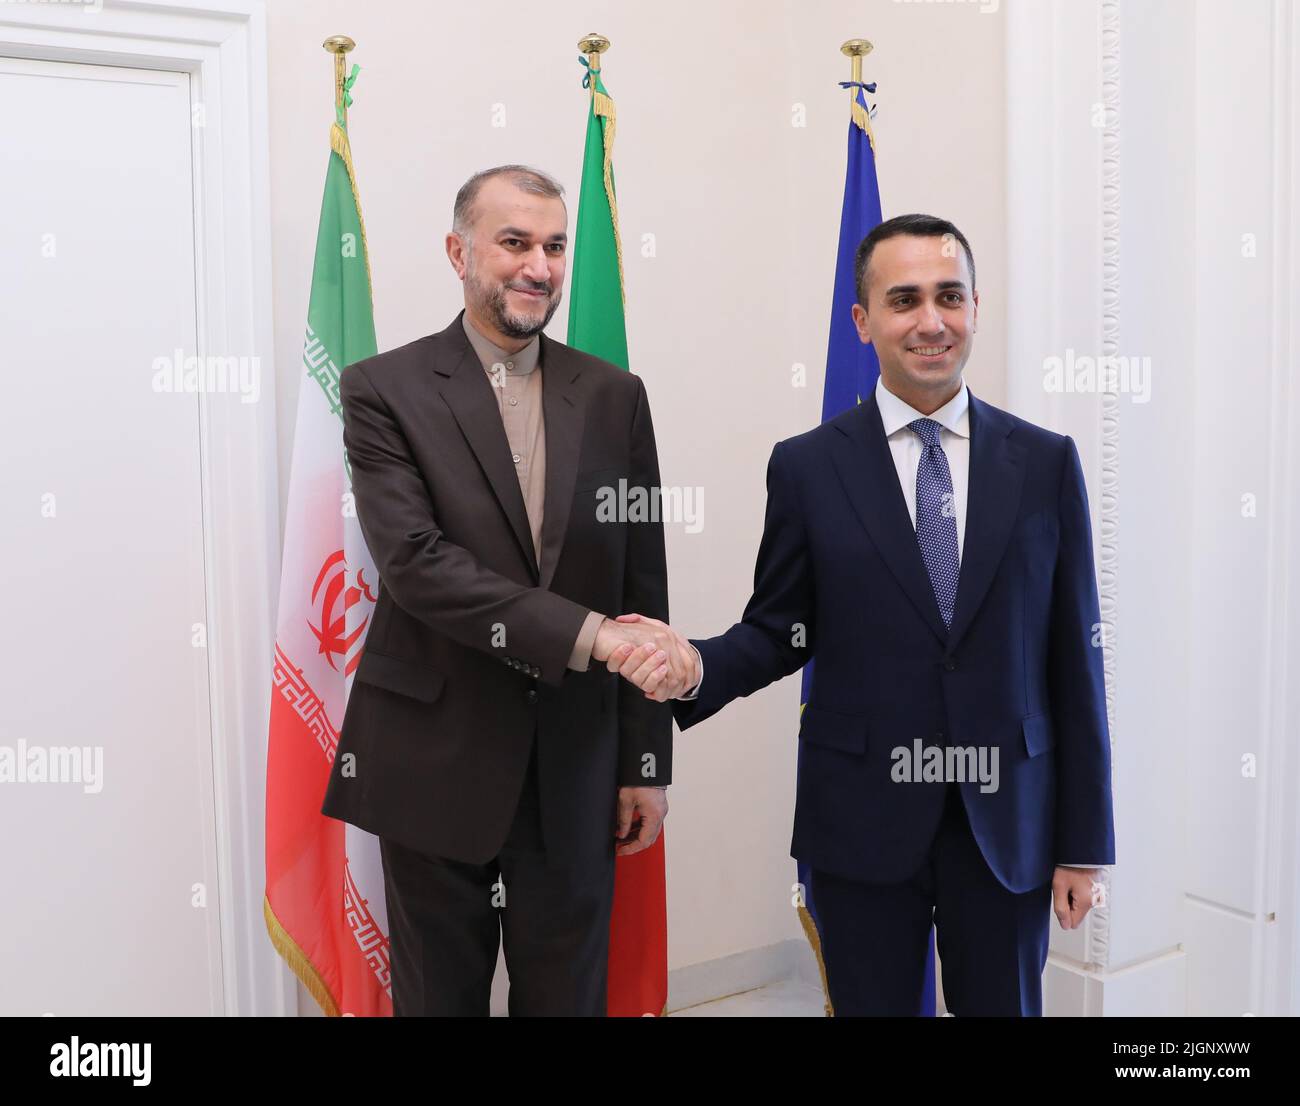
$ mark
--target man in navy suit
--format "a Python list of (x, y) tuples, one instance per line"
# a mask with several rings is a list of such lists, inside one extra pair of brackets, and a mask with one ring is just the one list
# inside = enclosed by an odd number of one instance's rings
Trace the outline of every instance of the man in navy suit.
[(671, 699), (681, 729), (816, 661), (799, 731), (801, 750), (792, 855), (809, 867), (832, 1005), (837, 1014), (919, 1014), (930, 927), (936, 926), (947, 1008), (961, 1015), (1039, 1015), (1051, 907), (1066, 930), (1078, 926), (1094, 901), (1101, 866), (1114, 863), (1114, 838), (1099, 610), (1086, 491), (1075, 443), (974, 398), (962, 380), (977, 324), (974, 260), (969, 244), (955, 225), (932, 216), (908, 215), (883, 222), (858, 247), (853, 315), (861, 341), (874, 343), (881, 367), (878, 387), (855, 408), (774, 448), (767, 471), (768, 504), (751, 598), (740, 621), (718, 637), (674, 644), (694, 661), (679, 678), (650, 650), (621, 648), (607, 661), (655, 699)]

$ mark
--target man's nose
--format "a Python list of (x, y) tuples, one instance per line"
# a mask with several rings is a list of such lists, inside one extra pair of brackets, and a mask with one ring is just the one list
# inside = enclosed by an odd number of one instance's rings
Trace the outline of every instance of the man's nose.
[(540, 283), (548, 282), (550, 277), (548, 259), (543, 246), (539, 244), (526, 255), (522, 273), (527, 279)]
[(941, 333), (944, 327), (944, 323), (942, 317), (932, 304), (926, 304), (921, 309), (922, 314), (918, 324), (918, 331), (923, 334), (930, 335)]

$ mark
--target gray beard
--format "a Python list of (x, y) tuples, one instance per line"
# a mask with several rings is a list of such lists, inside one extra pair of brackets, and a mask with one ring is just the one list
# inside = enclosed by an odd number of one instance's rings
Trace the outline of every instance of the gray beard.
[(548, 300), (546, 311), (540, 320), (512, 312), (507, 305), (505, 284), (488, 289), (478, 278), (471, 264), (467, 267), (466, 282), (470, 290), (472, 299), (480, 304), (484, 313), (499, 332), (515, 339), (529, 339), (544, 329), (551, 319), (561, 300), (562, 292), (556, 290)]

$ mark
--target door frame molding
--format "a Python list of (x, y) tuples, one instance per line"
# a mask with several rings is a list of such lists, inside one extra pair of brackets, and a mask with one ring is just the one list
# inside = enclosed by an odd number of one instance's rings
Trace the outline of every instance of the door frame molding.
[(264, 0), (103, 0), (98, 4), (13, 4), (0, 9), (0, 56), (183, 72), (190, 76), (192, 109), (197, 355), (256, 355), (261, 372), (259, 402), (243, 403), (232, 395), (198, 395), (211, 737), (212, 741), (222, 999), (219, 1010), (228, 1015), (297, 1015), (292, 979), (267, 938), (263, 918), (266, 755), (280, 546), (272, 314), (266, 19)]

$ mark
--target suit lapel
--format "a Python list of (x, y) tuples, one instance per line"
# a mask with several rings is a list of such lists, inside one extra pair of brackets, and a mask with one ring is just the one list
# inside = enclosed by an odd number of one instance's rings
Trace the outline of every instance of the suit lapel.
[(833, 452), (835, 467), (849, 500), (886, 564), (927, 624), (942, 641), (948, 641), (948, 631), (943, 622), (910, 518), (873, 393), (859, 404), (852, 416), (839, 425), (842, 436), (837, 442)]
[(954, 649), (970, 625), (984, 598), (1005, 552), (1018, 513), (1025, 472), (1023, 448), (1008, 439), (1014, 424), (1006, 415), (971, 396), (969, 400), (971, 442), (965, 531), (953, 620), (949, 634), (949, 649)]
[(440, 337), (445, 339), (442, 356), (435, 357), (434, 370), (446, 378), (441, 392), (470, 447), (484, 472), (534, 574), (537, 568), (527, 515), (498, 403), (491, 384), (467, 338), (460, 316)]
[(542, 372), (543, 406), (545, 424), (546, 462), (544, 512), (541, 539), (540, 587), (549, 587), (557, 567), (571, 510), (581, 448), (584, 414), (575, 385), (581, 371), (565, 347), (542, 335), (540, 367)]

